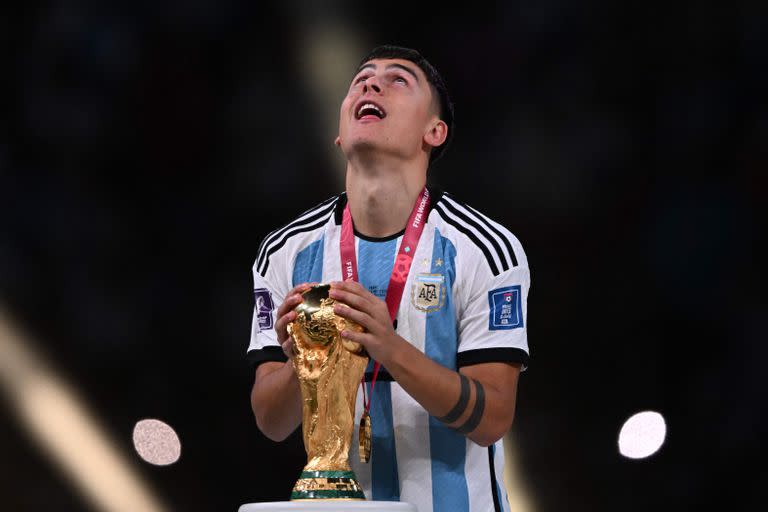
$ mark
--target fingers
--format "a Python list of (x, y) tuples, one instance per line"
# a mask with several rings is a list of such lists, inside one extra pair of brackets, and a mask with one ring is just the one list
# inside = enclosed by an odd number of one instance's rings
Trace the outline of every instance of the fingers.
[(276, 323), (275, 327), (277, 334), (278, 342), (282, 344), (288, 339), (290, 338), (287, 331), (287, 325), (294, 320), (295, 320), (297, 315), (295, 311), (290, 311), (284, 315), (280, 317)]
[(329, 296), (337, 300), (354, 308), (368, 313), (372, 316), (376, 316), (376, 308), (379, 307), (386, 309), (386, 304), (380, 299), (359, 283), (354, 281), (346, 281), (344, 282), (332, 282)]
[(293, 311), (296, 306), (301, 303), (303, 299), (301, 293), (312, 287), (315, 283), (303, 283), (291, 289), (286, 295), (286, 297), (282, 304), (278, 307), (276, 315), (278, 319), (275, 325), (275, 329), (277, 333), (278, 340), (281, 344), (289, 338), (287, 331), (287, 325), (296, 318), (296, 313)]
[(292, 338), (288, 337), (286, 341), (281, 344), (282, 349), (284, 353), (289, 360), (292, 360), (295, 354), (294, 342)]
[(311, 287), (317, 283), (303, 283), (293, 288), (286, 294), (285, 299), (277, 311), (278, 318), (284, 316), (287, 312), (291, 310), (302, 301), (301, 293), (311, 288)]
[(342, 338), (355, 342), (362, 344), (364, 346), (366, 346), (366, 343), (370, 340), (371, 334), (364, 332), (360, 332), (349, 330), (345, 330), (341, 332)]
[(330, 297), (355, 309), (362, 311), (366, 311), (371, 304), (370, 301), (363, 297), (340, 288), (331, 288), (329, 295)]
[(378, 298), (358, 282), (350, 280), (348, 281), (335, 281), (330, 283), (331, 287), (330, 293), (334, 293), (334, 290), (338, 290), (357, 295), (366, 299), (367, 300), (376, 299)]
[(338, 301), (334, 309), (339, 316), (356, 322), (371, 332), (383, 333), (382, 329), (391, 328), (389, 311), (386, 303), (374, 295), (359, 283), (352, 281), (332, 282), (329, 296)]
[(284, 316), (288, 313), (292, 311), (297, 305), (301, 303), (303, 299), (301, 295), (297, 293), (291, 295), (287, 295), (283, 303), (278, 307), (277, 312), (277, 317), (279, 318)]
[(335, 313), (343, 318), (350, 320), (360, 325), (368, 330), (371, 330), (372, 317), (368, 314), (343, 304), (338, 303), (334, 305), (334, 313)]

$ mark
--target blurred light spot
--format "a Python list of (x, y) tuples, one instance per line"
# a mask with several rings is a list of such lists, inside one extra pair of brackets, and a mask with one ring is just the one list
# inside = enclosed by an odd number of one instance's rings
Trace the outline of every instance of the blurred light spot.
[(618, 444), (620, 453), (626, 457), (634, 459), (638, 459), (647, 457), (658, 451), (664, 442), (666, 434), (666, 425), (663, 416), (657, 412), (651, 411), (643, 411), (632, 416), (624, 423), (619, 434)]
[(151, 464), (158, 465), (167, 465), (172, 464), (179, 459), (181, 450), (180, 441), (175, 431), (167, 424), (159, 420), (153, 419), (146, 419), (138, 422), (135, 426), (133, 432), (133, 440), (136, 451), (142, 459)]
[[(38, 444), (41, 450), (69, 477), (72, 484), (92, 505), (92, 509), (105, 512), (162, 512), (169, 510), (153, 494), (148, 483), (142, 480), (132, 462), (119, 449), (100, 424), (99, 419), (80, 396), (33, 347), (35, 343), (7, 316), (0, 303), (0, 392), (8, 396), (10, 408), (16, 413), (22, 427)], [(7, 421), (7, 417), (0, 414), (0, 421)]]
[[(346, 169), (346, 159), (333, 142), (339, 131), (339, 120), (341, 103), (349, 87), (350, 82), (357, 69), (357, 64), (364, 54), (366, 44), (362, 43), (355, 25), (344, 20), (341, 12), (333, 16), (334, 22), (324, 22), (313, 17), (301, 21), (303, 40), (299, 56), (302, 66), (306, 89), (323, 123), (322, 130), (325, 140), (325, 148), (334, 167), (341, 170)], [(332, 176), (337, 184), (344, 185), (344, 172), (333, 172)], [(329, 7), (324, 5), (323, 11), (328, 11)]]
[(517, 448), (519, 444), (510, 431), (506, 435), (504, 439), (504, 454), (505, 462), (503, 470), (503, 480), (510, 508), (509, 509), (515, 512), (531, 512), (537, 509), (533, 502), (530, 490), (523, 477), (520, 468), (520, 463)]

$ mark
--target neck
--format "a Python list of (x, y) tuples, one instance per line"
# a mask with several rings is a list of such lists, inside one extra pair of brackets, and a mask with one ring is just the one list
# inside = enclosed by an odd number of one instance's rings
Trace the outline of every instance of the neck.
[(426, 182), (426, 169), (415, 165), (413, 169), (406, 168), (401, 165), (389, 167), (380, 164), (373, 168), (360, 166), (350, 161), (347, 166), (346, 187), (348, 202), (356, 230), (363, 235), (376, 238), (386, 237), (402, 231), (406, 225), (415, 203)]

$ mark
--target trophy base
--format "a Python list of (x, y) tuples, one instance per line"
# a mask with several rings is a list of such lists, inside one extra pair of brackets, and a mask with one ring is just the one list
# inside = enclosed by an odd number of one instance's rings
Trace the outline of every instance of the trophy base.
[(290, 497), (291, 501), (302, 500), (366, 500), (363, 491), (353, 471), (303, 471), (295, 485)]

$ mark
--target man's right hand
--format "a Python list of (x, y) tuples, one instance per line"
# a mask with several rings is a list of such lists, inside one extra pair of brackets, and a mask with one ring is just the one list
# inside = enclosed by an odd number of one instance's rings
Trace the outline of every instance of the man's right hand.
[(277, 320), (275, 328), (277, 334), (277, 338), (286, 356), (290, 360), (295, 356), (293, 338), (287, 333), (287, 325), (296, 319), (295, 307), (303, 301), (302, 293), (318, 283), (302, 283), (293, 288), (287, 293), (284, 301), (277, 309)]

